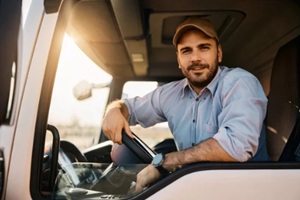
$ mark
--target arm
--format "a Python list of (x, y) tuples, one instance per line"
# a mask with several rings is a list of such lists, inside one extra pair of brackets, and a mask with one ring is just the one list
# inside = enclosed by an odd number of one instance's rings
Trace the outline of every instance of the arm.
[[(134, 138), (130, 130), (129, 125), (139, 124), (143, 127), (148, 127), (153, 125), (159, 122), (165, 121), (165, 119), (157, 113), (160, 107), (158, 102), (159, 98), (160, 92), (155, 92), (156, 90), (148, 94), (143, 97), (137, 97), (131, 98), (124, 100), (116, 100), (110, 103), (107, 107), (104, 117), (102, 125), (102, 129), (105, 135), (114, 142), (121, 144), (122, 140), (121, 133), (123, 128), (128, 135), (132, 138)], [(157, 101), (154, 104), (158, 107), (153, 106), (153, 102), (153, 101)]]
[[(228, 154), (219, 144), (215, 139), (212, 138), (198, 144), (195, 146), (185, 150), (177, 152), (173, 152), (165, 155), (165, 159), (163, 163), (163, 167), (169, 171), (174, 171), (180, 166), (192, 163), (203, 161), (214, 161), (231, 162), (235, 162), (237, 161)], [(158, 179), (160, 175), (157, 169), (153, 165), (149, 165), (145, 168), (137, 175), (136, 192), (140, 191), (150, 183), (151, 183)]]
[(122, 129), (124, 128), (127, 134), (131, 137), (133, 137), (132, 133), (131, 133), (127, 119), (129, 114), (128, 113), (128, 109), (123, 100), (117, 100), (112, 102), (107, 106), (102, 125), (102, 129), (104, 133), (108, 138), (114, 142), (121, 144), (122, 142), (122, 135), (121, 137)]
[(236, 162), (236, 160), (227, 153), (220, 145), (215, 139), (211, 138), (190, 148), (182, 151), (177, 152), (173, 152), (165, 155), (165, 159), (163, 165), (164, 167), (170, 171), (172, 171), (172, 166), (186, 165), (187, 164), (204, 161), (211, 161), (232, 162)]

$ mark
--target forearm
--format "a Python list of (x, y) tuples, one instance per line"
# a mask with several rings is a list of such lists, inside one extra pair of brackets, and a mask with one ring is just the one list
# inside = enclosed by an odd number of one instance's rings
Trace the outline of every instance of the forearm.
[(177, 152), (173, 152), (168, 154), (166, 154), (164, 163), (163, 164), (164, 167), (172, 171), (175, 166), (179, 166), (197, 162), (206, 161), (210, 161), (231, 162), (236, 162), (236, 160), (227, 153), (220, 145), (215, 139), (211, 138), (197, 145), (185, 150)]

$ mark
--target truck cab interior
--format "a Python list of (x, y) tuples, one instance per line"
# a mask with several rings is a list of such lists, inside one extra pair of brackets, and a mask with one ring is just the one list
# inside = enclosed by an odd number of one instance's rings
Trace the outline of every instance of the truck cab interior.
[[(81, 0), (77, 1), (65, 0), (61, 6), (45, 74), (36, 125), (32, 167), (31, 181), (33, 185), (31, 189), (32, 196), (41, 199), (53, 198), (62, 199), (143, 199), (148, 198), (192, 173), (208, 170), (225, 170), (229, 171), (248, 170), (252, 171), (269, 170), (300, 170), (300, 125), (299, 121), (300, 35), (300, 2), (291, 0), (282, 1), (274, 0), (265, 1), (231, 0), (175, 0)], [(142, 136), (137, 134), (135, 141), (123, 141), (123, 145), (117, 146), (106, 138), (101, 129), (102, 115), (97, 115), (99, 123), (95, 131), (96, 135), (86, 148), (77, 147), (76, 142), (90, 136), (81, 133), (86, 127), (77, 125), (82, 123), (79, 119), (67, 127), (77, 127), (76, 134), (72, 128), (73, 135), (64, 134), (66, 127), (62, 127), (60, 121), (51, 120), (54, 94), (57, 88), (65, 88), (56, 80), (60, 77), (58, 65), (65, 35), (67, 35), (93, 64), (111, 76), (109, 83), (101, 86), (100, 90), (108, 88), (102, 112), (104, 113), (106, 104), (114, 100), (124, 97), (124, 84), (133, 81), (138, 83), (132, 90), (138, 90), (140, 82), (154, 82), (159, 86), (165, 83), (184, 78), (177, 64), (176, 50), (172, 43), (172, 38), (178, 25), (189, 16), (198, 16), (210, 20), (216, 28), (222, 46), (224, 58), (221, 65), (232, 67), (240, 67), (254, 74), (261, 83), (268, 98), (268, 110), (265, 122), (268, 131), (267, 138), (268, 152), (272, 160), (268, 162), (240, 163), (212, 163), (208, 162), (191, 164), (154, 183), (137, 195), (133, 191), (136, 174), (152, 160), (154, 153), (176, 151), (176, 146), (171, 136), (149, 145)], [(72, 72), (61, 77), (66, 80), (71, 80)], [(69, 103), (63, 104), (64, 96), (60, 96), (61, 109)], [(159, 129), (152, 129), (153, 134), (160, 134)], [(92, 115), (94, 108), (90, 108), (86, 111)], [(72, 92), (64, 90), (62, 94)], [(84, 103), (90, 104), (87, 98)], [(89, 66), (83, 65), (83, 70)], [(50, 134), (49, 145), (47, 139)], [(139, 128), (133, 130), (139, 132)]]

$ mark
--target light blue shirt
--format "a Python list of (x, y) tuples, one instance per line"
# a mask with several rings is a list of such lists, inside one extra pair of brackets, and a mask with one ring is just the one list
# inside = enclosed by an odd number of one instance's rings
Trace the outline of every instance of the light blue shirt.
[(213, 80), (197, 95), (190, 86), (187, 79), (171, 82), (160, 87), (143, 97), (137, 97), (124, 100), (129, 110), (129, 120), (130, 125), (139, 124), (144, 127), (148, 127), (160, 122), (168, 121), (169, 127), (174, 137), (178, 149), (183, 150), (191, 147), (210, 138), (216, 139), (221, 146), (234, 158), (239, 161), (246, 161), (251, 158), (259, 151), (258, 160), (267, 160), (265, 141), (265, 130), (263, 123), (266, 113), (267, 103), (267, 99), (260, 83), (255, 76), (240, 68), (229, 68), (221, 66)]

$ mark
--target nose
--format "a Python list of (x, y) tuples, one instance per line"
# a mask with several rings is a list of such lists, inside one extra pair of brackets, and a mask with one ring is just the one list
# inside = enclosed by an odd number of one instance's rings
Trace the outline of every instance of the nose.
[(191, 62), (201, 62), (202, 58), (201, 57), (201, 53), (199, 51), (195, 50), (194, 50), (191, 55)]

